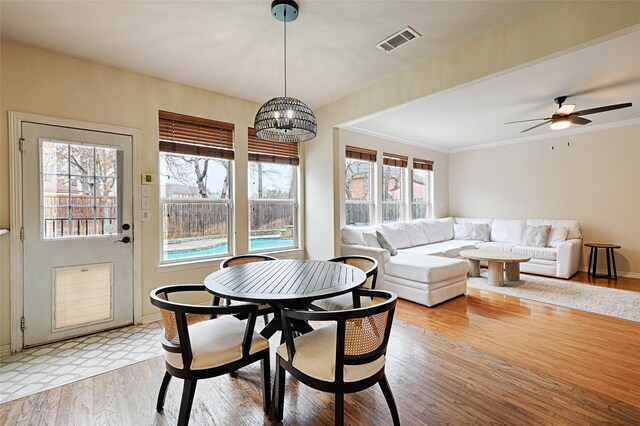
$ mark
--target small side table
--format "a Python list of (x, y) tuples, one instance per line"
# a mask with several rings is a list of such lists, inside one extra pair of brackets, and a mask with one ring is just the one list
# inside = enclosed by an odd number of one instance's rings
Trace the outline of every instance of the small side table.
[[(613, 249), (619, 249), (622, 247), (620, 245), (601, 243), (585, 243), (585, 247), (590, 247), (589, 263), (589, 267), (588, 272), (593, 278), (597, 278), (601, 277), (612, 278), (611, 271), (611, 262), (613, 265), (614, 279), (618, 280), (617, 279), (617, 274)], [(597, 267), (598, 249), (604, 248), (607, 258), (607, 267), (608, 275), (596, 275)]]

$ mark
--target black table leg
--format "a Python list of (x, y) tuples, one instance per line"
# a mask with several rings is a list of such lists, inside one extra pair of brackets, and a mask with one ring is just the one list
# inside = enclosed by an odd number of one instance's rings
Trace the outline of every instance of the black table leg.
[(617, 281), (617, 273), (615, 261), (615, 254), (613, 249), (611, 249), (611, 255), (613, 267), (614, 275), (614, 276)]
[(589, 261), (588, 266), (588, 275), (592, 275), (592, 267), (593, 259), (594, 247), (590, 247)]
[(598, 248), (596, 247), (594, 247), (594, 260), (592, 277), (595, 278), (596, 278), (597, 266)]
[(612, 249), (608, 248), (606, 248), (607, 264), (608, 278), (611, 278), (611, 269), (610, 258), (612, 255)]

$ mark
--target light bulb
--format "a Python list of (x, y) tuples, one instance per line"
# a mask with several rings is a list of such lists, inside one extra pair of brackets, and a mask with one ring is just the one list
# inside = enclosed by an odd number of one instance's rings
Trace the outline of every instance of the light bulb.
[(292, 119), (294, 114), (293, 111), (294, 110), (287, 110), (287, 117), (290, 119)]
[(281, 116), (279, 114), (278, 111), (275, 111), (274, 114), (274, 118), (277, 119)]
[(560, 130), (565, 129), (571, 126), (571, 121), (568, 119), (558, 119), (560, 120), (556, 120), (551, 123), (550, 128), (553, 130)]

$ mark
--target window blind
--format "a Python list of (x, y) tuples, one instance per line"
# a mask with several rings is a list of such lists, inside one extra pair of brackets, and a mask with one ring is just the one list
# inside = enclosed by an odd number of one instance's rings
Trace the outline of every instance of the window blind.
[(163, 111), (159, 111), (159, 151), (189, 155), (213, 157), (225, 159), (234, 159), (233, 124), (202, 118)]
[(350, 146), (346, 146), (345, 158), (348, 158), (366, 161), (373, 162), (377, 162), (377, 151), (368, 149)]
[(413, 161), (413, 169), (428, 170), (432, 171), (434, 162), (433, 161), (414, 158)]
[(258, 138), (254, 128), (248, 128), (248, 157), (249, 161), (264, 162), (283, 164), (299, 165), (300, 161), (299, 152), (299, 143), (293, 143), (273, 142)]
[(407, 168), (408, 164), (408, 157), (400, 155), (387, 153), (385, 152), (383, 155), (383, 163), (384, 165)]

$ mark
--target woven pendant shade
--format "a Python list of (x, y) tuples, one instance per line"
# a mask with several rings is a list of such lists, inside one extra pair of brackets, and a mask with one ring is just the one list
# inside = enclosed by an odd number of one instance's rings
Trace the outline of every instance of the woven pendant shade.
[(255, 117), (254, 126), (257, 136), (262, 139), (277, 142), (300, 142), (312, 139), (316, 136), (316, 132), (317, 126), (315, 117), (311, 109), (298, 99), (289, 97), (277, 97), (268, 101), (260, 108)]

